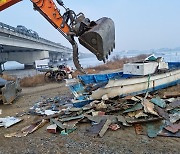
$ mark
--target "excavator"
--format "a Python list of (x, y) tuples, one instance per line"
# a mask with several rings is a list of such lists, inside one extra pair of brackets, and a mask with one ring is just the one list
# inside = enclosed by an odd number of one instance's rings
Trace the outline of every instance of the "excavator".
[[(34, 9), (38, 11), (43, 17), (47, 19), (50, 23), (55, 28), (71, 43), (73, 51), (73, 61), (75, 66), (81, 73), (85, 73), (79, 62), (78, 54), (78, 46), (76, 40), (75, 42), (75, 37), (78, 37), (79, 43), (90, 51), (94, 54), (95, 54), (98, 60), (106, 62), (106, 60), (111, 53), (115, 47), (115, 28), (113, 20), (104, 16), (96, 21), (90, 21), (90, 19), (86, 18), (84, 14), (82, 13), (77, 14), (72, 10), (66, 7), (63, 2), (62, 0), (56, 0), (56, 4), (53, 0), (29, 0), (32, 2)], [(0, 0), (0, 11), (1, 11), (23, 0)], [(63, 14), (60, 13), (60, 9), (58, 9), (57, 5), (60, 5), (65, 10)]]

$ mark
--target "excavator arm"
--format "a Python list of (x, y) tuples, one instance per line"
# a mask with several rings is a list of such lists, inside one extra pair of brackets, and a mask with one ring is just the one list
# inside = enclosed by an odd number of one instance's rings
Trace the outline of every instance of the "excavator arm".
[(0, 0), (0, 11), (1, 11), (19, 2), (23, 0)]
[[(83, 13), (76, 14), (73, 10), (71, 10), (65, 6), (62, 0), (56, 0), (58, 4), (64, 8), (65, 9), (65, 13), (61, 16), (60, 11), (56, 5), (53, 1), (54, 0), (30, 0), (33, 4), (35, 10), (36, 10), (44, 17), (63, 35), (71, 44), (73, 48), (73, 59), (75, 66), (80, 72), (85, 73), (81, 66), (79, 62), (78, 53), (78, 47), (74, 37), (78, 37), (79, 41), (79, 43), (96, 55), (97, 59), (101, 61), (102, 60), (105, 62), (108, 57), (115, 46), (115, 30), (114, 23), (110, 18), (104, 17), (96, 21), (90, 21), (87, 17), (86, 19)], [(0, 0), (0, 11), (1, 11), (22, 0)]]

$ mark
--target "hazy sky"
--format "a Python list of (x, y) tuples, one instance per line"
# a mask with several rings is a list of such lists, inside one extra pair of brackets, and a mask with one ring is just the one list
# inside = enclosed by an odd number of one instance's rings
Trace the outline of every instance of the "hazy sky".
[[(92, 20), (95, 20), (105, 16), (109, 17), (113, 19), (115, 23), (116, 33), (116, 51), (134, 49), (138, 50), (147, 49), (169, 47), (169, 48), (180, 47), (180, 0), (114, 0), (110, 1), (106, 0), (64, 0), (65, 5), (70, 8), (74, 10), (76, 13), (83, 12), (86, 16)], [(26, 26), (28, 29), (32, 29), (38, 32), (40, 36), (48, 39), (52, 41), (59, 42), (64, 45), (71, 47), (69, 43), (62, 37), (60, 33), (56, 30), (36, 11), (34, 11), (30, 0), (23, 0), (23, 1), (5, 10), (0, 13), (0, 21), (13, 26), (22, 25)], [(79, 49), (84, 50), (82, 47)]]

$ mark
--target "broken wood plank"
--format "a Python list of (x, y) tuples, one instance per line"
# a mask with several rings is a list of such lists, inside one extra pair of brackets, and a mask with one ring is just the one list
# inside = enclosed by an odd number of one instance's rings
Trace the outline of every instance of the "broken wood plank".
[(106, 123), (107, 119), (103, 119), (97, 124), (93, 125), (87, 130), (89, 134), (96, 135), (98, 135), (105, 123)]
[(178, 97), (180, 97), (180, 92), (164, 92), (164, 98)]
[(158, 133), (158, 136), (173, 137), (175, 137), (180, 138), (180, 131), (179, 131), (176, 133), (172, 133), (164, 129), (162, 131)]
[(155, 109), (158, 113), (160, 116), (169, 121), (170, 119), (169, 118), (169, 114), (163, 109), (155, 105)]
[(107, 119), (104, 125), (99, 133), (99, 136), (102, 137), (103, 137), (104, 133), (105, 134), (111, 123), (111, 120), (109, 119)]
[(84, 117), (84, 115), (81, 115), (77, 116), (64, 118), (58, 119), (63, 122), (79, 119), (83, 119)]
[(142, 119), (132, 118), (130, 118), (126, 117), (125, 120), (130, 124), (143, 123), (153, 121), (163, 120), (162, 119), (161, 117), (150, 117)]
[(61, 129), (65, 129), (64, 125), (59, 121), (58, 121), (55, 119), (51, 118), (50, 121), (50, 122), (55, 124)]

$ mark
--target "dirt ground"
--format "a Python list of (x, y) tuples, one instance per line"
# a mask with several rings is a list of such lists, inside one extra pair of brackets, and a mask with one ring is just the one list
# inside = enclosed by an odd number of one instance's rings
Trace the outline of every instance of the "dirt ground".
[[(140, 135), (136, 135), (133, 127), (122, 129), (116, 131), (112, 131), (108, 130), (102, 138), (90, 136), (86, 133), (86, 129), (91, 125), (89, 124), (82, 124), (78, 125), (78, 129), (72, 133), (67, 136), (62, 136), (59, 134), (51, 134), (46, 131), (47, 123), (44, 127), (25, 137), (19, 138), (14, 137), (10, 138), (5, 138), (4, 134), (15, 132), (28, 125), (37, 117), (30, 115), (25, 115), (22, 117), (24, 120), (18, 124), (6, 129), (7, 128), (1, 127), (0, 130), (0, 154), (12, 154), (16, 153), (29, 154), (50, 153), (65, 154), (69, 153), (76, 154), (76, 153), (87, 154), (99, 153), (106, 154), (117, 154), (121, 153), (126, 154), (139, 154), (143, 153), (150, 154), (163, 153), (173, 154), (180, 153), (180, 138), (161, 137), (157, 137), (153, 139), (146, 136)], [(13, 116), (19, 113), (27, 111), (36, 102), (44, 97), (48, 98), (49, 97), (59, 96), (63, 98), (62, 101), (72, 97), (68, 87), (66, 87), (64, 83), (60, 84), (54, 83), (46, 84), (46, 85), (33, 88), (24, 88), (22, 93), (18, 99), (11, 105), (0, 105), (0, 109), (2, 109), (2, 113), (0, 117)], [(180, 85), (168, 89), (168, 91), (175, 91), (180, 90)]]

